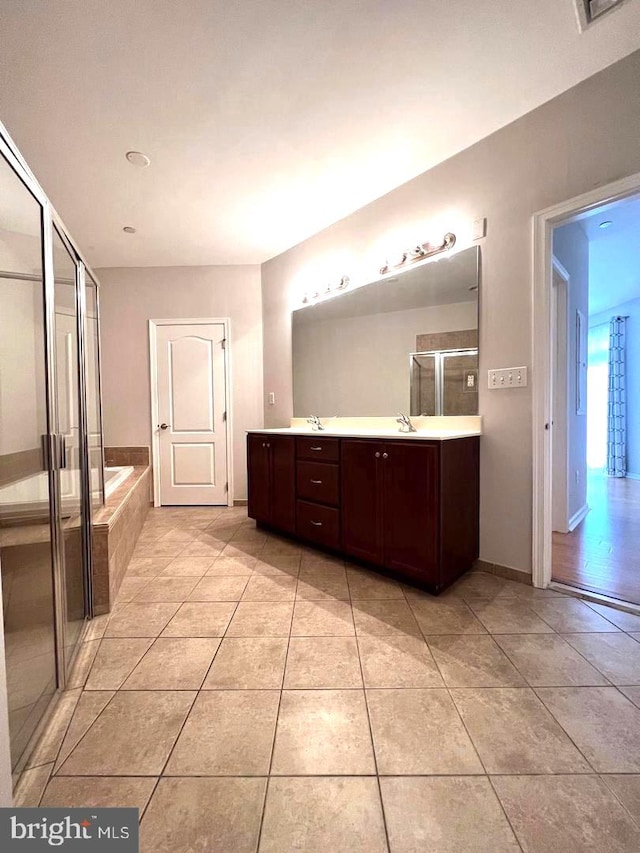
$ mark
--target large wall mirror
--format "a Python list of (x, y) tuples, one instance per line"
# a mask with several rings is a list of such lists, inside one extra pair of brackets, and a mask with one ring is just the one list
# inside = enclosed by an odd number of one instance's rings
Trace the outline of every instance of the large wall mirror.
[(456, 254), (396, 273), (323, 302), (296, 310), (292, 316), (293, 371), (293, 408), (295, 417), (319, 416), (360, 417), (391, 416), (400, 411), (416, 415), (462, 415), (477, 414), (479, 247), (472, 247)]

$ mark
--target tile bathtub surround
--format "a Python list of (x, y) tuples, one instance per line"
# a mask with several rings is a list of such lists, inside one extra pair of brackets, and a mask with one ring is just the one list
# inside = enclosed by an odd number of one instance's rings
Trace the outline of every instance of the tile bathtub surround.
[(484, 573), (470, 573), (439, 598), (255, 528), (243, 508), (151, 508), (112, 612), (96, 622), (81, 649), (68, 701), (62, 702), (20, 796), (24, 804), (108, 806), (129, 805), (141, 808), (141, 851), (280, 853), (285, 850), (414, 853), (504, 853), (562, 848), (571, 853), (607, 850), (635, 853), (640, 849), (640, 645), (636, 623), (613, 612)]
[(147, 446), (105, 446), (104, 450), (105, 462), (106, 466), (110, 467), (131, 466), (141, 466), (146, 467), (150, 465), (150, 448)]

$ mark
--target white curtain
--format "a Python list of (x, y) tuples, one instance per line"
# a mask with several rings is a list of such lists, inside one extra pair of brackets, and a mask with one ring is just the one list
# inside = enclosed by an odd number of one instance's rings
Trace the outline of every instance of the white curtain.
[(626, 317), (613, 317), (610, 322), (609, 337), (608, 411), (607, 458), (607, 475), (615, 477), (626, 477), (626, 388), (625, 365), (626, 331)]

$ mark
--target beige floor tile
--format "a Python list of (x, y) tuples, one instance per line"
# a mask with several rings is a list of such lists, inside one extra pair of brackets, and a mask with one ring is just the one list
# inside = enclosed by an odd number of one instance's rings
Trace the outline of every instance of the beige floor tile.
[(477, 635), (428, 635), (428, 645), (448, 687), (516, 687), (525, 685), (524, 679), (506, 656), (500, 649), (492, 637)]
[(308, 853), (326, 853), (330, 851), (348, 851), (352, 853), (386, 853), (387, 849), (384, 824), (377, 782), (373, 777), (306, 777), (290, 778), (270, 778), (268, 789), (259, 853), (283, 853), (287, 851), (304, 851)]
[(633, 632), (633, 631), (640, 632), (640, 616), (603, 605), (595, 604), (597, 603), (588, 602), (589, 607), (609, 621), (624, 631)]
[(450, 600), (426, 599), (410, 599), (410, 605), (419, 626), (424, 635), (439, 634), (486, 634), (486, 630), (465, 603)]
[(134, 577), (150, 576), (152, 577), (161, 574), (174, 558), (168, 557), (133, 557), (130, 561), (127, 567), (127, 576)]
[(334, 600), (324, 601), (296, 601), (291, 632), (293, 636), (345, 636), (354, 635), (355, 631), (351, 606), (349, 602)]
[(247, 584), (247, 578), (240, 576), (206, 576), (199, 581), (189, 596), (189, 601), (240, 601)]
[(628, 685), (640, 685), (640, 645), (631, 638), (621, 633), (616, 634), (583, 634), (566, 636), (567, 641), (602, 673), (615, 684)]
[(488, 779), (469, 777), (409, 777), (405, 778), (382, 778), (380, 782), (391, 850), (395, 853), (494, 853), (519, 853), (520, 848)]
[(55, 762), (62, 743), (82, 692), (80, 688), (62, 692), (45, 729), (38, 740), (29, 757), (26, 766), (30, 767)]
[(220, 643), (220, 638), (158, 638), (127, 679), (122, 686), (122, 690), (199, 690)]
[(87, 691), (82, 693), (76, 705), (73, 717), (67, 730), (56, 760), (54, 772), (58, 771), (61, 765), (95, 721), (116, 693), (112, 691)]
[(51, 779), (45, 790), (41, 805), (45, 807), (63, 807), (67, 808), (82, 807), (104, 808), (125, 807), (138, 808), (141, 814), (148, 803), (156, 783), (156, 778), (114, 777), (64, 777), (58, 776)]
[(171, 560), (161, 573), (162, 576), (181, 577), (202, 577), (213, 564), (213, 559), (208, 557), (178, 557)]
[(280, 696), (279, 691), (258, 690), (224, 690), (200, 692), (175, 746), (166, 769), (166, 775), (224, 775), (247, 776), (268, 774)]
[(284, 684), (285, 689), (303, 689), (316, 688), (335, 689), (362, 688), (363, 682), (355, 637), (292, 637), (289, 644)]
[(81, 643), (76, 654), (72, 669), (67, 681), (66, 689), (71, 689), (84, 686), (102, 641), (100, 640), (95, 640)]
[(86, 683), (86, 690), (118, 690), (125, 680), (154, 642), (149, 638), (138, 638), (114, 639), (109, 638), (102, 640)]
[(258, 556), (264, 547), (258, 543), (250, 542), (228, 542), (219, 556), (225, 559), (245, 560), (252, 559), (256, 562)]
[(640, 775), (605, 775), (602, 778), (605, 783), (614, 793), (618, 799), (629, 812), (638, 825), (640, 826)]
[(603, 782), (596, 776), (498, 776), (491, 780), (525, 853), (546, 853), (557, 850), (567, 853), (601, 853), (614, 850), (618, 853), (636, 853), (640, 848), (640, 831)]
[(530, 579), (530, 575), (523, 573), (523, 577), (527, 579), (527, 583), (504, 579), (504, 585), (497, 595), (496, 599), (517, 599), (524, 602), (530, 603), (534, 600), (566, 599), (566, 594), (549, 589), (540, 589), (533, 586), (529, 583)]
[(469, 599), (469, 605), (474, 613), (490, 633), (553, 633), (553, 629), (536, 614), (527, 603), (512, 599), (498, 599), (488, 602)]
[(160, 540), (163, 543), (167, 542), (187, 544), (197, 538), (200, 532), (200, 528), (196, 527), (177, 527), (179, 528), (174, 528), (163, 534)]
[(140, 853), (234, 853), (255, 853), (257, 846), (267, 780), (258, 778), (217, 779), (209, 778), (192, 778), (172, 779), (164, 778), (160, 781), (142, 821), (140, 832)]
[(86, 622), (86, 629), (83, 635), (83, 641), (89, 641), (103, 638), (111, 616), (110, 612), (105, 614), (95, 616)]
[(408, 636), (421, 637), (421, 633), (413, 613), (406, 600), (359, 600), (353, 601), (353, 614), (356, 631), (359, 636)]
[(233, 602), (190, 602), (182, 605), (163, 631), (162, 636), (171, 637), (222, 637), (226, 631), (237, 605)]
[(248, 580), (242, 596), (242, 601), (294, 601), (296, 594), (297, 578), (287, 575), (270, 576), (268, 575), (254, 575)]
[(529, 688), (452, 689), (451, 694), (468, 731), (488, 773), (576, 773), (589, 772), (590, 768), (560, 726)]
[(345, 567), (345, 560), (339, 556), (335, 556), (322, 552), (311, 550), (307, 550), (302, 552), (301, 565), (301, 571), (315, 568), (327, 570), (336, 569)]
[(276, 775), (363, 775), (375, 773), (375, 765), (364, 694), (362, 690), (292, 690), (283, 692), (273, 758), (272, 773)]
[(374, 690), (368, 689), (367, 697), (379, 774), (387, 775), (436, 774), (440, 775), (481, 774), (483, 769), (472, 743), (466, 732), (447, 690), (439, 689), (406, 689)]
[(137, 692), (121, 691), (116, 694), (85, 736), (78, 744), (60, 768), (59, 775), (94, 776), (156, 776), (160, 774), (192, 704), (195, 693), (184, 691), (145, 691)]
[(250, 577), (253, 572), (253, 567), (256, 563), (256, 559), (250, 556), (242, 557), (229, 557), (221, 556), (215, 558), (207, 572), (207, 576), (227, 576)]
[(15, 789), (13, 797), (13, 804), (15, 808), (32, 807), (38, 807), (42, 796), (50, 777), (53, 767), (52, 762), (29, 769), (24, 770)]
[(198, 581), (197, 578), (188, 578), (158, 577), (153, 579), (140, 590), (135, 597), (135, 602), (176, 602), (181, 603), (187, 599), (195, 587)]
[(619, 686), (618, 689), (637, 706), (640, 708), (640, 686)]
[(155, 637), (159, 635), (179, 609), (179, 603), (136, 603), (132, 602), (118, 607), (112, 613), (105, 632), (106, 638), (149, 637)]
[(492, 600), (503, 590), (506, 585), (505, 579), (485, 572), (468, 572), (452, 585), (447, 591), (448, 597), (458, 597), (463, 598), (468, 597)]
[(265, 575), (288, 575), (292, 577), (297, 577), (300, 569), (300, 557), (288, 554), (268, 554), (262, 551), (253, 567), (254, 574)]
[(391, 636), (358, 636), (358, 643), (365, 685), (371, 688), (420, 688), (443, 687), (444, 683), (429, 649), (422, 638), (411, 636), (393, 635)]
[(297, 542), (290, 540), (277, 537), (272, 535), (268, 537), (267, 541), (264, 546), (263, 553), (266, 557), (277, 556), (282, 556), (301, 557), (302, 551), (302, 546)]
[(537, 694), (569, 735), (597, 772), (606, 773), (640, 773), (640, 709), (613, 687), (564, 687), (560, 688), (537, 688)]
[[(495, 636), (495, 640), (515, 665), (530, 685), (537, 686), (605, 685), (608, 681), (561, 637), (556, 635), (536, 634), (517, 634), (511, 635), (504, 634)], [(592, 636), (603, 637), (602, 633)]]
[(289, 636), (293, 609), (293, 602), (239, 602), (236, 610), (227, 632), (227, 636), (235, 636), (256, 637), (260, 636), (285, 637)]
[(617, 632), (619, 629), (609, 621), (601, 616), (583, 602), (574, 598), (566, 597), (562, 598), (543, 600), (531, 600), (530, 606), (543, 620), (559, 633), (604, 632)]
[(347, 575), (349, 589), (352, 600), (361, 599), (404, 599), (404, 594), (400, 585), (397, 581), (378, 574), (371, 570), (348, 568)]
[(122, 604), (132, 601), (138, 593), (142, 591), (154, 578), (150, 577), (132, 577), (128, 576), (123, 579), (116, 597), (116, 604)]
[(280, 689), (282, 685), (288, 641), (286, 637), (228, 637), (223, 640), (203, 685), (203, 689)]
[(180, 555), (183, 557), (209, 557), (212, 559), (220, 555), (226, 545), (225, 541), (208, 537), (201, 536), (182, 548)]
[(345, 569), (339, 566), (331, 564), (314, 564), (310, 566), (303, 564), (300, 570), (299, 580), (297, 589), (296, 598), (304, 600), (317, 600), (330, 599), (349, 600), (349, 589)]
[(175, 543), (163, 541), (159, 539), (152, 542), (146, 542), (138, 543), (135, 548), (133, 554), (133, 558), (136, 559), (139, 557), (178, 557), (185, 547), (183, 543)]

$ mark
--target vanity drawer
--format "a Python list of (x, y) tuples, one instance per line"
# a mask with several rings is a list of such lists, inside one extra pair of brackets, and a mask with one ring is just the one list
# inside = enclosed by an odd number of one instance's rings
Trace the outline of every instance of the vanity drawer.
[(331, 548), (338, 549), (340, 544), (339, 525), (339, 510), (318, 504), (313, 503), (302, 500), (297, 500), (297, 535), (307, 540), (313, 541)]
[(298, 460), (296, 464), (296, 471), (297, 493), (298, 498), (314, 501), (335, 506), (339, 506), (339, 466), (335, 464), (311, 461)]
[(339, 439), (335, 438), (299, 437), (296, 440), (296, 450), (298, 459), (304, 459), (316, 461), (324, 461), (337, 462), (339, 458)]

